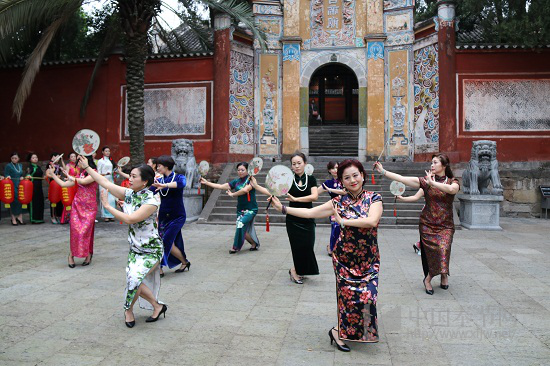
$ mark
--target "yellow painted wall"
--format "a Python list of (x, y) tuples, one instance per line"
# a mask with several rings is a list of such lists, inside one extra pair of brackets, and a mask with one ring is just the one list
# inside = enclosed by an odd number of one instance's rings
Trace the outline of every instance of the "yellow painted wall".
[(383, 33), (383, 0), (367, 0), (367, 34), (379, 33)]
[[(260, 112), (260, 143), (259, 145), (260, 155), (279, 155), (279, 121), (278, 104), (279, 66), (279, 56), (275, 54), (260, 54)], [(273, 129), (274, 137), (265, 135), (265, 120), (268, 118), (265, 113), (273, 113), (274, 124)], [(271, 96), (272, 105), (272, 109), (266, 108), (266, 98)]]
[[(408, 70), (408, 50), (388, 51), (389, 72), (388, 76), (389, 88), (389, 135), (388, 137), (391, 141), (395, 132), (394, 125), (394, 119), (392, 115), (392, 108), (397, 105), (398, 98), (401, 98), (401, 103), (405, 108), (405, 123), (403, 127), (403, 133), (407, 138), (409, 135), (409, 127), (408, 123), (409, 119), (408, 96), (409, 75)], [(405, 137), (395, 137), (392, 141), (388, 143), (388, 154), (394, 156), (408, 156), (409, 150), (409, 143), (403, 145)]]
[(367, 96), (368, 103), (367, 118), (367, 155), (377, 157), (382, 151), (384, 144), (385, 111), (384, 106), (385, 93), (384, 86), (384, 60), (380, 58), (375, 59), (368, 59)]
[(283, 62), (283, 141), (282, 154), (291, 154), (300, 148), (300, 86), (299, 82), (300, 78), (300, 62), (295, 60)]
[(300, 3), (305, 2), (304, 0), (300, 1), (301, 0), (296, 0), (293, 2), (286, 2), (284, 5), (284, 36), (296, 36), (300, 35)]

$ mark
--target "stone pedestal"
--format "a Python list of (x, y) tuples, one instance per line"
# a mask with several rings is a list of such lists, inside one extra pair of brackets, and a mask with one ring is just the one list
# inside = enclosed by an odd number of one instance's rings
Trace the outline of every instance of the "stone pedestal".
[(190, 190), (185, 190), (183, 197), (184, 205), (186, 213), (186, 224), (191, 223), (197, 221), (200, 215), (203, 208), (203, 201), (204, 191), (201, 190), (200, 196), (197, 189), (192, 189)]
[(493, 195), (480, 195), (460, 194), (456, 197), (460, 200), (460, 215), (461, 225), (468, 229), (489, 230), (502, 230), (499, 224), (500, 214), (500, 204), (503, 200), (503, 196)]

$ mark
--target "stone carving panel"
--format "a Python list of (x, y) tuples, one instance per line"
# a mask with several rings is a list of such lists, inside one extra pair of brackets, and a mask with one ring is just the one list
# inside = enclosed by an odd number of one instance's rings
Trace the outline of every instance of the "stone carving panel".
[(260, 103), (259, 114), (260, 127), (259, 136), (259, 147), (260, 155), (279, 155), (279, 103), (279, 55), (273, 54), (260, 54), (259, 77)]
[(355, 12), (356, 0), (311, 0), (310, 11), (310, 17), (311, 39), (305, 42), (305, 47), (310, 48), (338, 47), (347, 46), (355, 46), (356, 40), (356, 20)]
[(531, 131), (550, 130), (550, 104), (548, 100), (550, 93), (550, 80), (546, 79), (500, 80), (467, 80), (463, 80), (463, 101), (464, 115), (463, 127), (464, 131)]
[(388, 156), (408, 156), (410, 140), (409, 131), (409, 101), (408, 88), (409, 82), (408, 53), (409, 49), (402, 49), (388, 51), (387, 56), (388, 61), (387, 82), (388, 84), (386, 88), (388, 95), (386, 99), (388, 105), (389, 123), (387, 127), (388, 135), (387, 148)]
[[(144, 129), (145, 136), (170, 136), (193, 135), (203, 135), (206, 133), (207, 113), (207, 86), (195, 87), (158, 87), (146, 86), (144, 93), (144, 110), (145, 114)], [(128, 128), (127, 111), (125, 111), (124, 125), (125, 136), (128, 136)]]
[(395, 9), (400, 8), (412, 6), (414, 6), (414, 0), (384, 0), (384, 9), (387, 10)]
[[(256, 20), (259, 28), (265, 32), (266, 38), (266, 45), (268, 49), (272, 50), (281, 49), (280, 39), (283, 34), (283, 21), (282, 17), (278, 16), (256, 16)], [(255, 48), (260, 48), (259, 44), (257, 40), (254, 41)]]
[(439, 78), (437, 43), (415, 51), (414, 54), (414, 115), (415, 153), (430, 153), (439, 151)]
[(254, 101), (253, 78), (253, 57), (236, 51), (232, 50), (230, 64), (230, 94), (229, 98), (230, 108), (229, 113), (230, 135), (229, 147), (231, 153), (250, 154), (254, 154)]

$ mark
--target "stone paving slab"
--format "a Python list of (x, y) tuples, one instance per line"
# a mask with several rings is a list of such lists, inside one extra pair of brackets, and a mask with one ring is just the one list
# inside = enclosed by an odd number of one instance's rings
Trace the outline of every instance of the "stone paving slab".
[(327, 332), (336, 322), (335, 287), (331, 261), (325, 251), (330, 228), (318, 228), (315, 247), (321, 275), (308, 277), (303, 286), (292, 284), (287, 276), (292, 260), (285, 227), (273, 227), (268, 234), (260, 223), (257, 228), (262, 248), (257, 252), (244, 251), (234, 255), (228, 255), (234, 232), (233, 226), (186, 225), (183, 231), (187, 255), (192, 262), (191, 271), (179, 274), (167, 269), (161, 288), (161, 299), (168, 304), (167, 317), (156, 323), (144, 323), (150, 312), (135, 308), (137, 325), (132, 329), (125, 328), (122, 308), (127, 252), (126, 227), (117, 223), (97, 223), (92, 266), (67, 268), (68, 226), (47, 224), (12, 227), (5, 218), (0, 223), (0, 365), (360, 365), (548, 365), (550, 360), (550, 223), (546, 220), (503, 218), (501, 232), (457, 231), (452, 249), (450, 287), (447, 292), (438, 288), (439, 279), (434, 279), (435, 296), (424, 294), (420, 259), (410, 247), (418, 238), (417, 230), (380, 229), (379, 240), (382, 259), (378, 303), (380, 342), (376, 344), (350, 344), (352, 352), (343, 354), (330, 345)]

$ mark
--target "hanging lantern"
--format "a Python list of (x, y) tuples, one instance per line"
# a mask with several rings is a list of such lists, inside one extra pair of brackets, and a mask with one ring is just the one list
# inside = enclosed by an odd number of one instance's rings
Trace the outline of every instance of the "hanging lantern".
[(18, 200), (22, 205), (22, 209), (26, 209), (28, 204), (32, 201), (33, 191), (33, 184), (30, 180), (26, 179), (24, 179), (20, 181), (18, 188)]
[(48, 195), (48, 199), (51, 203), (51, 207), (55, 208), (57, 204), (61, 201), (62, 192), (62, 188), (61, 187), (58, 183), (53, 180), (51, 180), (49, 184)]
[(63, 204), (65, 207), (66, 211), (70, 211), (71, 209), (71, 205), (73, 201), (74, 197), (76, 193), (76, 186), (72, 186), (68, 187), (62, 187), (61, 192), (61, 200)]
[(14, 185), (10, 178), (9, 180), (7, 178), (0, 181), (0, 201), (4, 203), (6, 208), (10, 208), (10, 204), (14, 201)]

